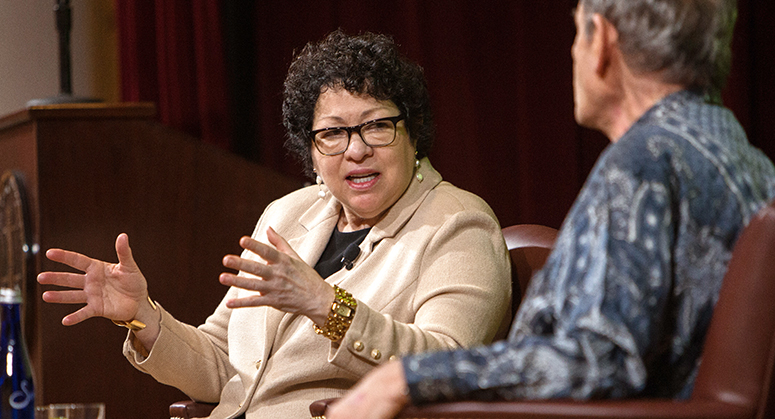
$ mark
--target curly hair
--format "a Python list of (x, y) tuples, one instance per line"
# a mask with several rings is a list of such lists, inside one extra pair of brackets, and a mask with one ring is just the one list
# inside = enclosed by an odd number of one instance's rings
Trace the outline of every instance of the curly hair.
[(302, 163), (306, 174), (313, 176), (311, 152), (312, 143), (310, 136), (316, 104), (322, 91), (328, 88), (343, 88), (354, 94), (366, 94), (378, 100), (391, 100), (406, 117), (405, 123), (411, 139), (415, 142), (418, 159), (427, 156), (434, 139), (434, 130), (429, 95), (422, 68), (401, 55), (392, 37), (366, 32), (356, 36), (350, 36), (337, 29), (320, 42), (307, 44), (293, 60), (284, 83), (283, 103), (282, 107), (283, 123), (287, 132), (285, 148)]
[(587, 22), (586, 31), (589, 36), (592, 29), (591, 15), (597, 13), (609, 20), (616, 28), (620, 35), (619, 40), (621, 49), (629, 66), (640, 71), (663, 71), (665, 82), (679, 83), (704, 94), (713, 102), (720, 102), (720, 93), (731, 70), (731, 42), (737, 14), (736, 0), (626, 0), (581, 0)]

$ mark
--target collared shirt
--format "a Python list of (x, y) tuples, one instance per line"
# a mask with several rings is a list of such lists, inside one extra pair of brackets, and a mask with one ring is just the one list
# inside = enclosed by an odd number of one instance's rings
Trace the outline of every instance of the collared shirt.
[(729, 110), (704, 103), (698, 95), (684, 91), (668, 96), (643, 115), (618, 142), (611, 144), (601, 156), (563, 224), (554, 249), (544, 268), (533, 277), (508, 339), (475, 349), (432, 353), (404, 358), (403, 363), (413, 402), (471, 399), (619, 398), (631, 396), (687, 398), (691, 393), (706, 333), (731, 252), (742, 229), (762, 206), (775, 197), (775, 170), (769, 159), (749, 144), (743, 130)]

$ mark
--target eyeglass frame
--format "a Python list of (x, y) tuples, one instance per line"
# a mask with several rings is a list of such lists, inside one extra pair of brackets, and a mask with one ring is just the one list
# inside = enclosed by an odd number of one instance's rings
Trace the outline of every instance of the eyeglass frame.
[[(354, 132), (357, 132), (362, 141), (368, 146), (373, 148), (389, 146), (395, 141), (397, 130), (397, 125), (401, 120), (405, 120), (406, 116), (401, 112), (399, 115), (391, 117), (386, 117), (370, 120), (354, 126), (330, 127), (310, 131), (309, 134), (312, 141), (316, 148), (322, 155), (329, 156), (334, 156), (344, 154), (347, 150), (351, 141), (351, 137)], [(386, 144), (374, 145), (368, 143), (361, 134), (361, 130), (364, 126), (381, 121), (389, 121), (393, 123), (394, 129), (394, 135), (392, 140)], [(330, 130), (345, 130), (348, 135), (348, 140), (346, 146), (342, 151), (334, 153), (324, 153), (319, 147), (315, 138), (318, 133)]]

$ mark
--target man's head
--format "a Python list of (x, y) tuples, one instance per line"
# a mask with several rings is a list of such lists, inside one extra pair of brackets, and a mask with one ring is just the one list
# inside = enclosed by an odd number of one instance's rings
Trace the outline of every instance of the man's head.
[(595, 29), (592, 16), (597, 13), (610, 22), (618, 32), (619, 47), (629, 67), (636, 72), (660, 72), (664, 82), (678, 84), (716, 98), (725, 83), (731, 67), (731, 43), (737, 12), (736, 0), (579, 0), (579, 7), (583, 8), (583, 30), (588, 37)]

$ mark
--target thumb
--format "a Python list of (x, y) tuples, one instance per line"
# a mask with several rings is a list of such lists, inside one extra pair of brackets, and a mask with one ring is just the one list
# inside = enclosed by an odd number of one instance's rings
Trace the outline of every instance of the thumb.
[(299, 259), (300, 258), (293, 249), (284, 238), (275, 231), (272, 227), (267, 227), (267, 238), (272, 245), (279, 251), (294, 258)]
[(117, 256), (118, 256), (119, 264), (135, 269), (137, 268), (136, 264), (133, 258), (132, 252), (129, 243), (128, 235), (126, 233), (122, 233), (117, 237), (115, 245)]

